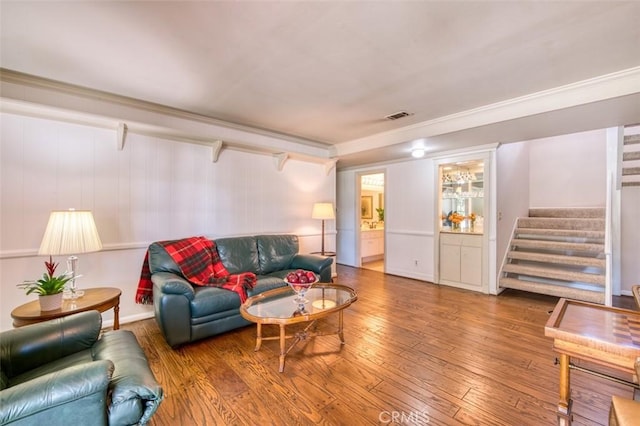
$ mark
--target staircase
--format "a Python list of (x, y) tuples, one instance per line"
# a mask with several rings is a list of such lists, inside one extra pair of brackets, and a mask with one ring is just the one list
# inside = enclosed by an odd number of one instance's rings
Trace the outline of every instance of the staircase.
[(625, 135), (624, 138), (622, 165), (622, 187), (633, 186), (640, 186), (640, 134), (636, 134), (634, 135)]
[(605, 303), (606, 266), (604, 252), (605, 222), (605, 208), (572, 208), (550, 209), (530, 209), (528, 217), (521, 217), (517, 220), (499, 277), (499, 287), (516, 289), (537, 293), (598, 303)]

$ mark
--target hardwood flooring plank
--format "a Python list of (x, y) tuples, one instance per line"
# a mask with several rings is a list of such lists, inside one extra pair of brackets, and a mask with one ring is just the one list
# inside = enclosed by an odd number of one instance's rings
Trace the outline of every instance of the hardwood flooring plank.
[[(135, 333), (166, 396), (149, 425), (153, 426), (176, 425), (398, 425), (413, 424), (446, 425), (534, 426), (555, 425), (559, 375), (551, 340), (544, 336), (544, 326), (558, 298), (509, 290), (496, 297), (367, 270), (338, 265), (338, 282), (358, 290), (359, 300), (344, 311), (346, 345), (341, 345), (337, 336), (322, 336), (301, 341), (287, 356), (284, 373), (278, 373), (278, 341), (264, 341), (260, 351), (254, 352), (256, 327), (252, 325), (174, 349), (167, 345), (153, 319), (121, 325)], [(606, 426), (611, 395), (631, 396), (631, 388), (577, 371), (571, 371), (574, 403), (574, 425)], [(335, 316), (318, 323), (318, 330), (333, 330), (337, 324)], [(266, 335), (278, 335), (277, 327), (263, 327)]]

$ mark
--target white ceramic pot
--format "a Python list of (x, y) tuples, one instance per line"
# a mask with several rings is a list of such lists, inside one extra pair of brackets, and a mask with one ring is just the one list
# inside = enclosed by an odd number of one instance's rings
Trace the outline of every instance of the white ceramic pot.
[(39, 298), (40, 307), (41, 311), (50, 311), (60, 309), (62, 305), (63, 297), (63, 293), (62, 292), (52, 295), (40, 295)]

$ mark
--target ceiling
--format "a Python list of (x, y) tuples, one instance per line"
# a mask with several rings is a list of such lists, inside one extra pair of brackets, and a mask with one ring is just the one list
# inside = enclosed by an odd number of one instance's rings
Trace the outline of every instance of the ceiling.
[[(495, 1), (357, 1), (243, 2), (221, 1), (108, 2), (0, 1), (0, 67), (10, 70), (164, 105), (229, 122), (283, 134), (302, 144), (325, 144), (340, 168), (407, 158), (412, 145), (422, 144), (433, 153), (480, 144), (517, 141), (611, 126), (640, 123), (640, 1), (499, 2)], [(404, 110), (412, 115), (392, 121), (383, 117)]]

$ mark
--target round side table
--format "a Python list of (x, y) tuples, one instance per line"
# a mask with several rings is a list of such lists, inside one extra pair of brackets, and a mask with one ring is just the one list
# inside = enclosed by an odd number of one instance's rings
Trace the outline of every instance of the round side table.
[(101, 313), (113, 308), (114, 312), (114, 319), (113, 330), (119, 329), (119, 305), (121, 290), (117, 288), (105, 287), (84, 289), (84, 295), (76, 299), (65, 299), (60, 309), (49, 311), (41, 311), (38, 299), (19, 306), (11, 312), (14, 328), (62, 317), (76, 313), (92, 310), (97, 310)]

